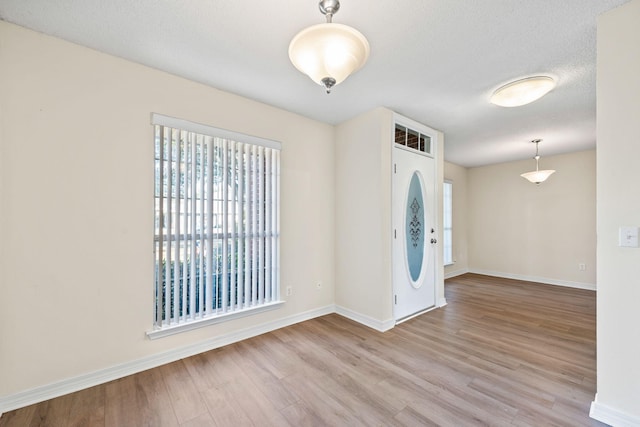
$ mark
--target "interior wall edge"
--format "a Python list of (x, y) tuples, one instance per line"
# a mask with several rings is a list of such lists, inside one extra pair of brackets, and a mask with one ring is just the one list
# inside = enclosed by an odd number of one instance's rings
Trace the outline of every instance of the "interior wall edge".
[(342, 316), (371, 328), (380, 332), (384, 332), (392, 329), (395, 325), (395, 319), (380, 320), (370, 317), (339, 305), (336, 305), (336, 313)]

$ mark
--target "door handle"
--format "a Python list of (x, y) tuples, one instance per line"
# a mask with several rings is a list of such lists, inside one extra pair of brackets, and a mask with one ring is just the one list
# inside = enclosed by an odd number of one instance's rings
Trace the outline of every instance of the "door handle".
[(433, 244), (437, 243), (437, 240), (432, 238), (431, 241), (432, 245)]

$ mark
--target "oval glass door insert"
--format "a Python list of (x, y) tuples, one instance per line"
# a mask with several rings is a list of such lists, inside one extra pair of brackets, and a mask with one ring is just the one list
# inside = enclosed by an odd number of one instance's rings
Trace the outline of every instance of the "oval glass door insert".
[(418, 171), (415, 171), (410, 181), (406, 205), (406, 218), (405, 222), (406, 226), (405, 234), (406, 240), (406, 249), (407, 263), (410, 277), (415, 288), (421, 286), (417, 282), (421, 274), (424, 261), (425, 217), (422, 181)]

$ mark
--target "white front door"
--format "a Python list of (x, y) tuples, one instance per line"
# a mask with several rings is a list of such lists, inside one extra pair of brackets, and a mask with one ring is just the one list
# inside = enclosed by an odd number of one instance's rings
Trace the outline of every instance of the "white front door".
[(435, 272), (436, 238), (434, 213), (435, 209), (435, 160), (430, 157), (394, 146), (393, 151), (393, 223), (394, 229), (393, 254), (394, 317), (396, 322), (435, 306)]

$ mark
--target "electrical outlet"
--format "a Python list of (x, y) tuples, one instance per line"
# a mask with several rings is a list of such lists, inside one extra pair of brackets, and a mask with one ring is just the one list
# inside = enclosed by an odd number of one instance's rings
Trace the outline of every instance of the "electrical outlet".
[(319, 290), (321, 290), (322, 286), (322, 282), (321, 281), (317, 281), (316, 285), (316, 289)]
[(578, 265), (579, 271), (586, 271), (586, 264), (584, 263), (579, 263)]
[(286, 289), (286, 296), (291, 296), (292, 294), (292, 288), (291, 286), (287, 286)]

